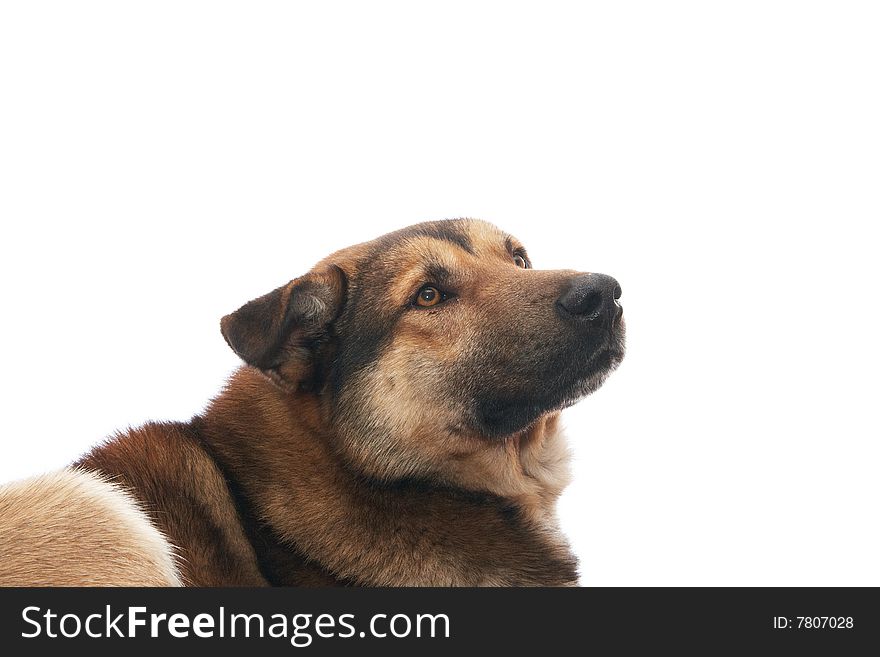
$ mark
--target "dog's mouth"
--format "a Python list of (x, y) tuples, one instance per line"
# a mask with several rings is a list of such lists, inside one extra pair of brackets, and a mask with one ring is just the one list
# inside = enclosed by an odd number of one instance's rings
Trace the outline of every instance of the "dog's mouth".
[[(553, 383), (545, 382), (529, 392), (489, 401), (481, 406), (477, 414), (476, 424), (481, 434), (490, 437), (502, 437), (516, 434), (525, 430), (541, 417), (549, 413), (560, 411), (573, 405), (598, 389), (623, 360), (625, 352), (625, 331), (622, 324), (608, 334), (606, 340), (594, 352), (586, 363), (579, 368), (579, 374), (571, 380), (559, 380)], [(562, 373), (560, 379), (566, 376)]]

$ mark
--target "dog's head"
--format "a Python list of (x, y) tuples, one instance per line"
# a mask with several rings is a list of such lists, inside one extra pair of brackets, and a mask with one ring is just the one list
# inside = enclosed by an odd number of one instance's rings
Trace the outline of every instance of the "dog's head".
[(566, 270), (550, 271), (534, 270), (524, 247), (513, 237), (482, 221), (463, 219), (419, 224), (332, 254), (304, 276), (249, 303), (222, 319), (222, 333), (235, 352), (248, 364), (259, 369), (290, 393), (316, 395), (339, 453), (365, 473), (385, 480), (414, 476), (443, 476), (444, 468), (486, 446), (509, 440), (598, 388), (624, 356), (624, 328), (618, 283), (612, 277)]

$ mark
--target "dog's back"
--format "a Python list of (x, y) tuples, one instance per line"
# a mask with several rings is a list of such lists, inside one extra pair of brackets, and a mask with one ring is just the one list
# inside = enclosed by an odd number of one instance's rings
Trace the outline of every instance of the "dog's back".
[(119, 487), (92, 473), (74, 469), (65, 469), (48, 474), (0, 486), (0, 586), (177, 586), (181, 583), (171, 546), (133, 498)]

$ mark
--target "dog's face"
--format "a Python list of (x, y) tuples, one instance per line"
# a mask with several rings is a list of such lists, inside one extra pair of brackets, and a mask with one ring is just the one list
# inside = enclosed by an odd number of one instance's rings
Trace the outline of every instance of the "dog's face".
[(606, 275), (533, 269), (523, 244), (490, 224), (473, 219), (423, 223), (332, 254), (306, 275), (250, 303), (223, 319), (223, 333), (230, 345), (248, 364), (258, 367), (293, 394), (317, 394), (339, 451), (368, 474), (385, 479), (422, 475), (442, 477), (445, 468), (488, 445), (510, 439), (596, 389), (624, 357), (624, 330), (618, 283)]

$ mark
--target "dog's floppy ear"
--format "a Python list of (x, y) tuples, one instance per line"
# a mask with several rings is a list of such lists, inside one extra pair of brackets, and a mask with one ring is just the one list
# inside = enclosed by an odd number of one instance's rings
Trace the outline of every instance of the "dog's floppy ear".
[(247, 303), (236, 311), (222, 318), (221, 331), (228, 344), (244, 362), (263, 371), (279, 384), (294, 385), (311, 376), (317, 351), (327, 342), (331, 325), (341, 310), (346, 292), (346, 280), (343, 271), (334, 265), (323, 270), (312, 272)]

